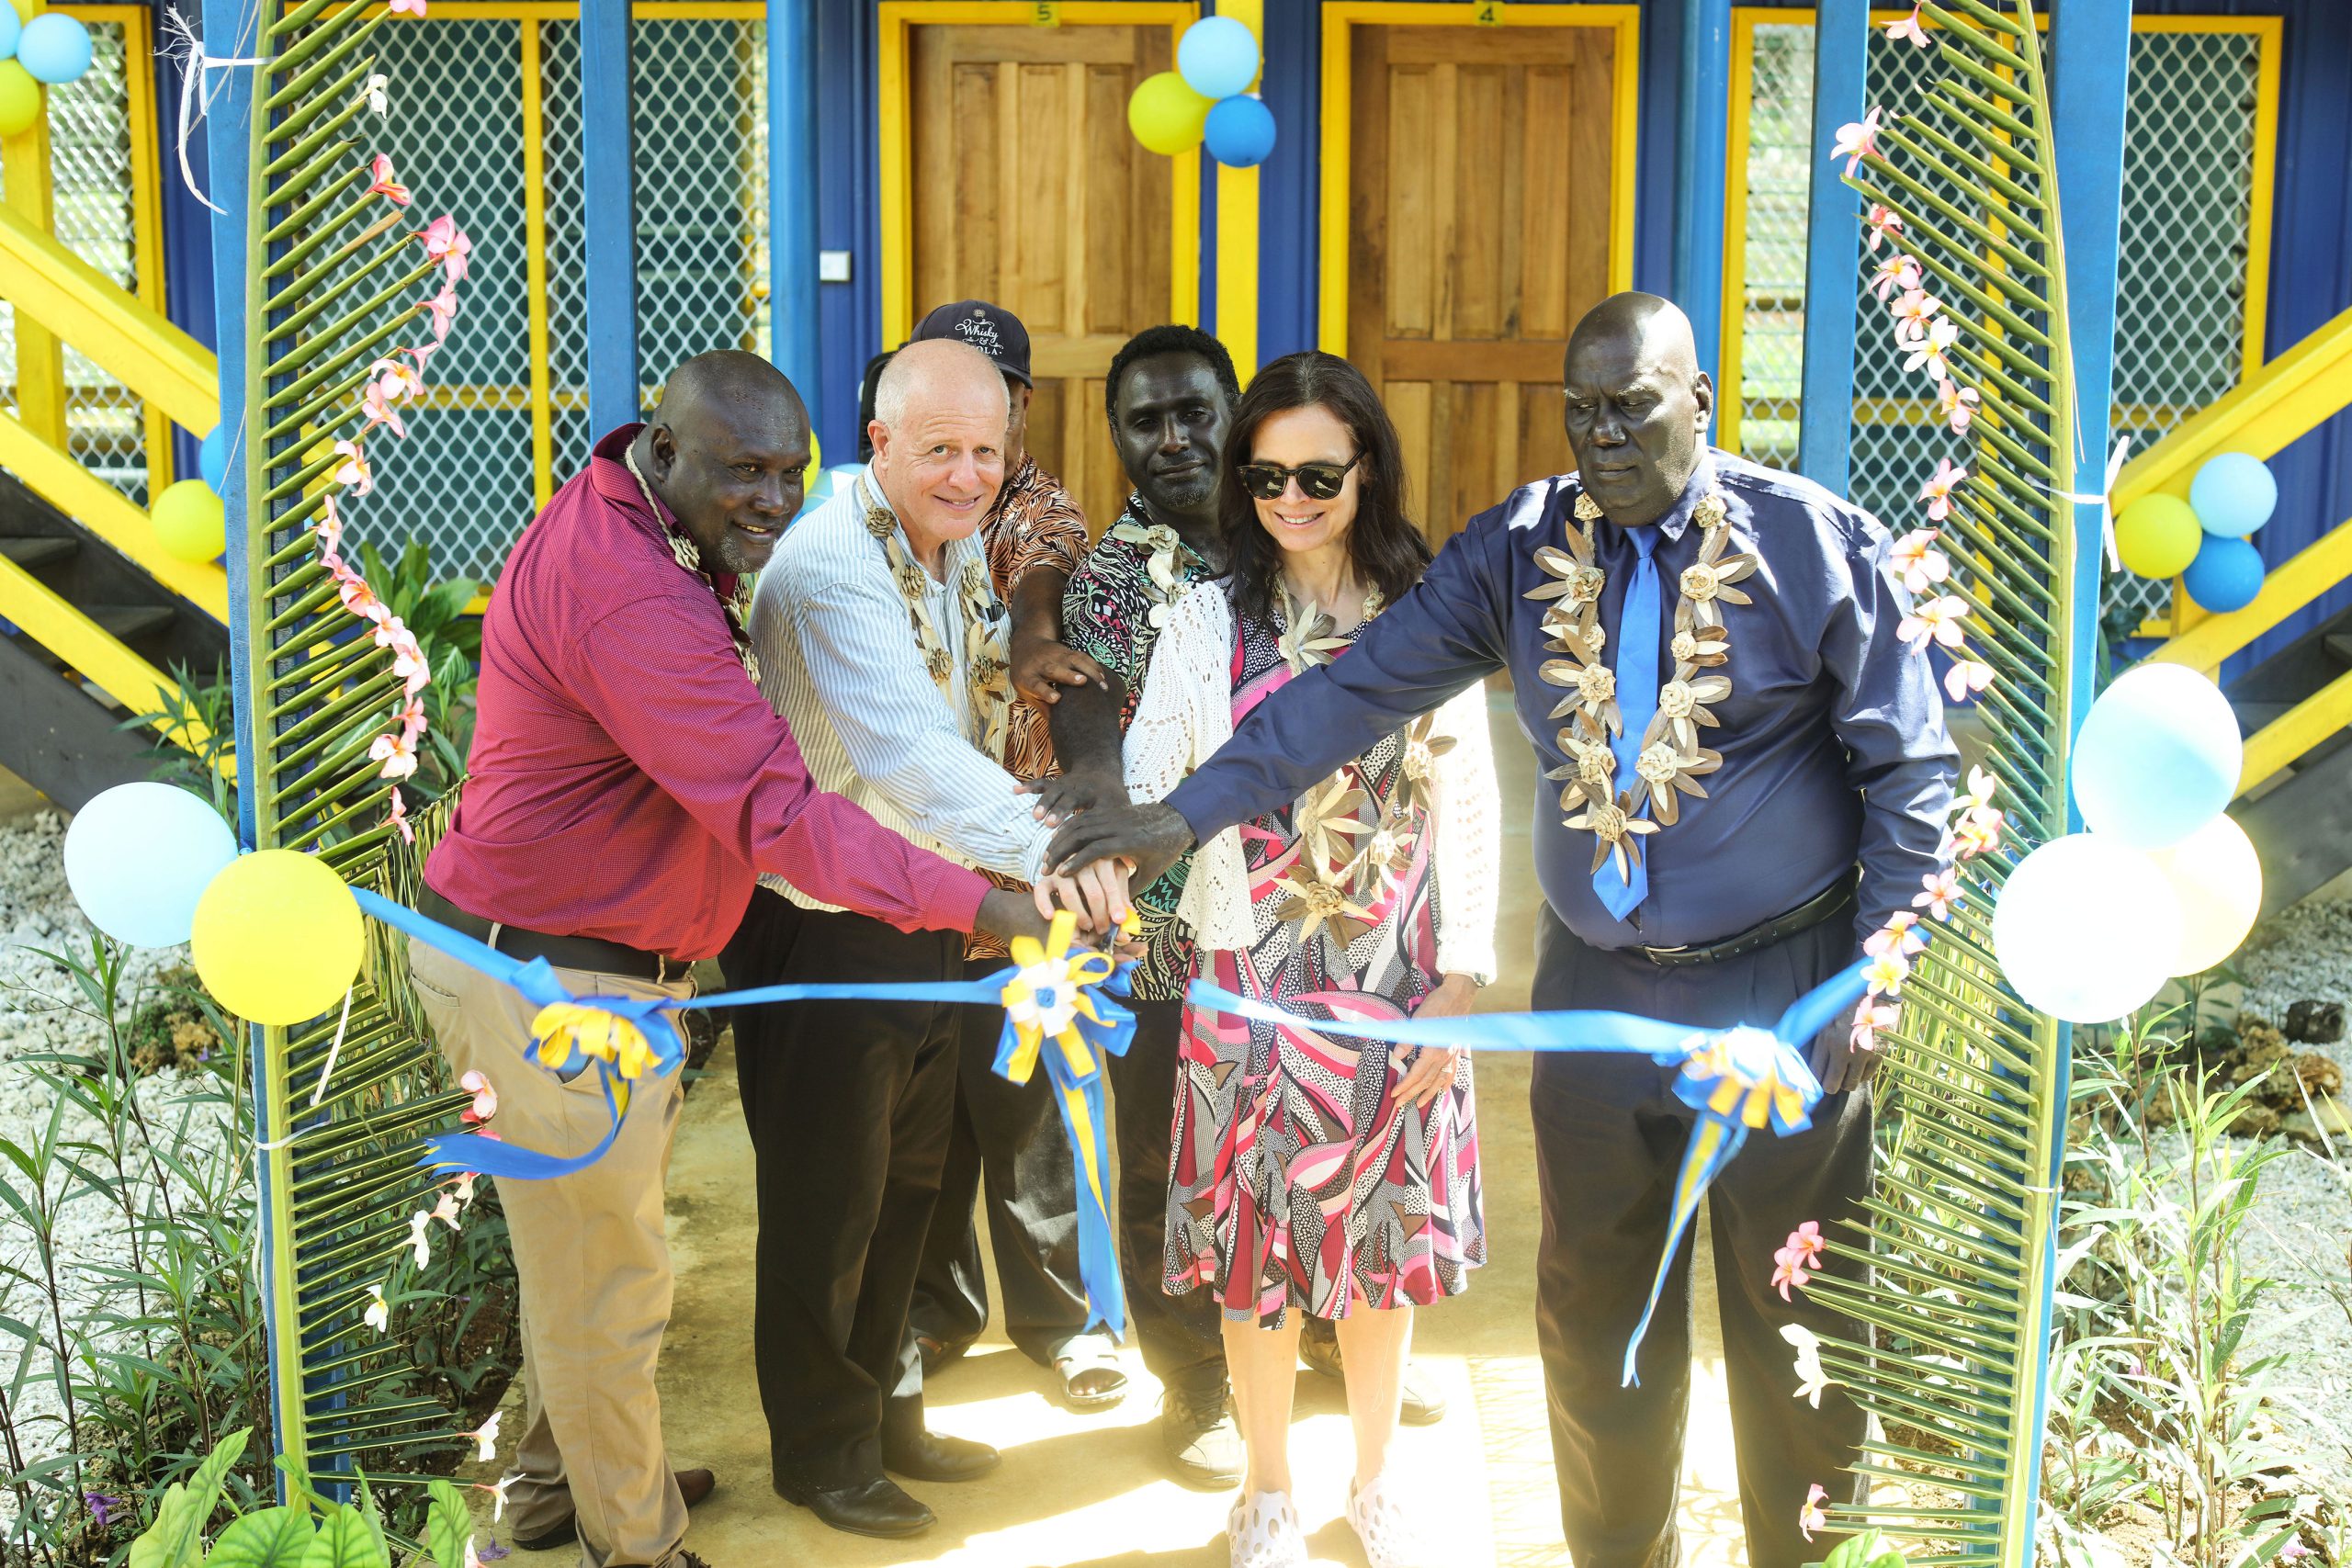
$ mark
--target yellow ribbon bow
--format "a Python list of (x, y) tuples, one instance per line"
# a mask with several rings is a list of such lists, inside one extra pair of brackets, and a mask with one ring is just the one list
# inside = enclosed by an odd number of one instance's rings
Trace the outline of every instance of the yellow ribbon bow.
[(534, 1055), (540, 1065), (560, 1073), (582, 1055), (611, 1063), (624, 1080), (634, 1080), (654, 1068), (658, 1058), (643, 1030), (635, 1021), (598, 1008), (573, 1002), (560, 1002), (542, 1008), (533, 1020)]
[(1080, 1016), (1098, 1024), (1105, 1022), (1096, 1009), (1090, 988), (1111, 978), (1115, 966), (1110, 954), (1090, 951), (1069, 953), (1077, 922), (1073, 912), (1062, 910), (1056, 913), (1045, 945), (1025, 935), (1013, 937), (1010, 950), (1018, 971), (1003, 987), (1001, 995), (1018, 1043), (1005, 1064), (1005, 1074), (1015, 1083), (1026, 1083), (1033, 1073), (1044, 1041), (1054, 1040), (1074, 1075), (1082, 1078), (1095, 1071), (1094, 1055), (1077, 1025)]

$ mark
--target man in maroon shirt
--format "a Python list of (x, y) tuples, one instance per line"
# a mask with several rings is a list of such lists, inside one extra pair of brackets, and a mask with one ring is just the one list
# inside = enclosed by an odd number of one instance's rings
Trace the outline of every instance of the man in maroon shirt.
[[(1027, 893), (1009, 893), (888, 831), (848, 800), (815, 790), (788, 728), (760, 694), (745, 626), (752, 581), (799, 507), (810, 448), (807, 414), (788, 380), (756, 355), (707, 354), (678, 367), (650, 423), (610, 433), (513, 549), (485, 618), (477, 721), (462, 805), (426, 865), (424, 911), (520, 958), (545, 956), (572, 992), (689, 999), (688, 964), (718, 953), (740, 921), (760, 872), (900, 928), (1045, 934), (1046, 923)], [(673, 1296), (662, 1190), (683, 1085), (677, 1075), (639, 1088), (610, 1152), (587, 1170), (549, 1181), (504, 1183), (502, 1193), (523, 1296), (526, 1416), (510, 1501), (516, 1545), (541, 1550), (578, 1537), (587, 1568), (702, 1566), (680, 1547), (688, 1508), (715, 1484), (710, 1471), (672, 1472), (663, 1447), (654, 1371)], [(419, 944), (410, 961), (419, 999), (455, 1072), (481, 1071), (493, 1081), (504, 1136), (561, 1156), (591, 1148), (608, 1123), (592, 1074), (563, 1082), (525, 1063), (534, 1008), (516, 993)]]

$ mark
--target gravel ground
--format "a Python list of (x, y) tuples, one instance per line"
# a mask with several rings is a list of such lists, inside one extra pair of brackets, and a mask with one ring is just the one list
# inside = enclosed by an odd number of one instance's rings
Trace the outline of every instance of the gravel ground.
[[(65, 883), (62, 863), (62, 818), (48, 812), (0, 825), (0, 1137), (28, 1146), (43, 1134), (54, 1098), (17, 1058), (39, 1052), (102, 1050), (106, 1037), (97, 1019), (77, 1010), (81, 997), (70, 972), (40, 954), (43, 951), (86, 956), (94, 932), (82, 918)], [(65, 1205), (56, 1226), (61, 1290), (69, 1328), (96, 1294), (93, 1269), (128, 1267), (131, 1257), (123, 1215), (107, 1205), (85, 1200)], [(64, 1447), (58, 1397), (43, 1358), (15, 1397), (14, 1411), (28, 1463)], [(223, 1143), (219, 1109), (183, 1106), (185, 1091), (176, 1074), (144, 1079), (138, 1098), (152, 1124), (169, 1127), (189, 1113), (195, 1147), (218, 1151)], [(0, 1314), (48, 1326), (47, 1298), (29, 1283), (0, 1276)], [(0, 1269), (21, 1268), (40, 1276), (34, 1235), (11, 1214), (0, 1227)], [(128, 995), (186, 958), (182, 949), (132, 952), (123, 983)], [(96, 1137), (100, 1131), (93, 1120), (69, 1105), (60, 1140)], [(52, 1201), (63, 1188), (63, 1172), (49, 1183)], [(16, 1340), (8, 1339), (6, 1364), (13, 1369)]]
[[(2337, 1497), (2352, 1498), (2352, 1146), (2338, 1139), (2332, 1166), (2324, 1152), (2299, 1148), (2266, 1168), (2245, 1249), (2245, 1265), (2288, 1286), (2274, 1292), (2265, 1315), (2306, 1359), (2294, 1380), (2307, 1386), (2297, 1408), (2281, 1409), (2281, 1424), (2310, 1454)], [(2307, 900), (2260, 926), (2234, 964), (2245, 979), (2241, 1008), (2278, 1024), (2294, 1000), (2335, 1001), (2352, 1010), (2352, 897)], [(2352, 1086), (2352, 1039), (2294, 1047), (2322, 1052), (2338, 1063)], [(2322, 1287), (2334, 1284), (2335, 1299)]]

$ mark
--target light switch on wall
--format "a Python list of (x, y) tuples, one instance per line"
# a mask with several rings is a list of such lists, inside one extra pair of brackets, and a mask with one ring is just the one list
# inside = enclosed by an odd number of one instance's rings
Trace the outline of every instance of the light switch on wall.
[(852, 281), (852, 252), (847, 250), (820, 250), (819, 254), (819, 275), (820, 283), (846, 283)]

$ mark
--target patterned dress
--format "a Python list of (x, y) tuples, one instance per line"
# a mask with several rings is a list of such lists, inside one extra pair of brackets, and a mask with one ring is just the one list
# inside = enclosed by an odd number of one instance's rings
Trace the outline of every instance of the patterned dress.
[[(1473, 1088), (1466, 1056), (1452, 1088), (1418, 1111), (1399, 1104), (1395, 1090), (1416, 1052), (1306, 1024), (1273, 1026), (1187, 1007), (1176, 1099), (1164, 1283), (1170, 1293), (1214, 1290), (1227, 1317), (1278, 1325), (1291, 1308), (1338, 1319), (1357, 1305), (1425, 1304), (1461, 1292), (1485, 1254)], [(1428, 720), (1391, 735), (1292, 806), (1214, 838), (1197, 852), (1183, 906), (1199, 934), (1196, 971), (1222, 987), (1322, 1021), (1408, 1018), (1448, 970), (1490, 976), (1498, 849), (1483, 691), (1475, 687)], [(1219, 744), (1233, 725), (1295, 674), (1281, 620), (1237, 615), (1223, 592), (1209, 588), (1182, 605), (1163, 637), (1128, 745), (1129, 783), (1139, 797), (1158, 798)], [(1344, 649), (1352, 634), (1316, 645)]]

